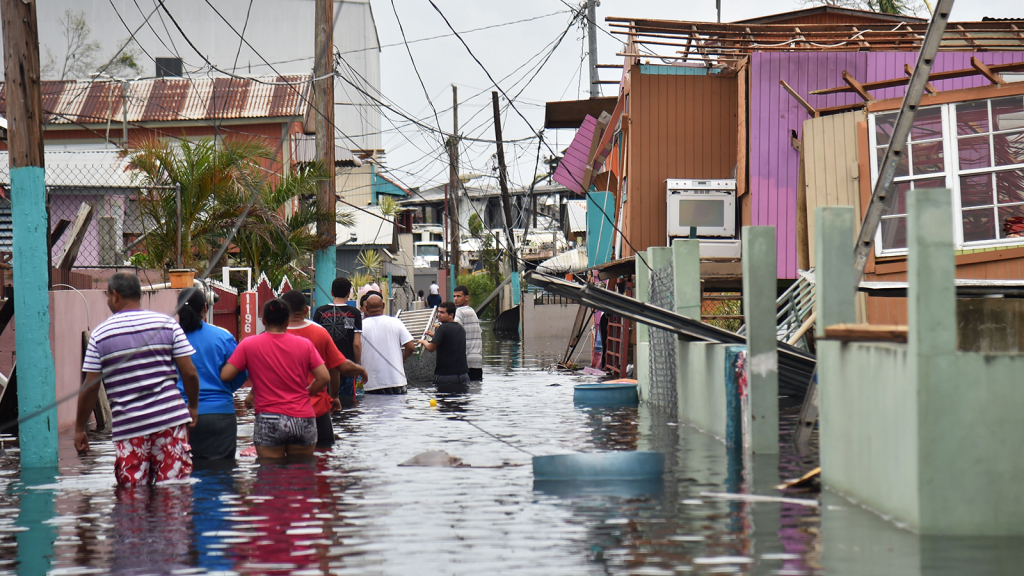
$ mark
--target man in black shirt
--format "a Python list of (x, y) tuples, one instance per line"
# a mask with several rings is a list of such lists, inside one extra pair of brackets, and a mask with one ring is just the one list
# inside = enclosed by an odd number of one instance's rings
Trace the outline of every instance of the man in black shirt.
[(432, 334), (432, 339), (429, 343), (425, 340), (418, 340), (428, 351), (436, 352), (436, 362), (434, 383), (438, 393), (463, 393), (467, 390), (470, 380), (468, 373), (466, 353), (466, 333), (462, 325), (454, 321), (457, 307), (451, 302), (443, 302), (438, 309), (438, 320), (442, 323)]
[[(315, 310), (312, 320), (327, 329), (339, 351), (347, 358), (358, 364), (360, 361), (361, 349), (362, 316), (359, 310), (346, 304), (352, 288), (351, 282), (346, 277), (338, 277), (333, 281), (331, 290), (334, 302), (319, 307)], [(342, 407), (348, 408), (355, 405), (355, 382), (353, 378), (343, 376), (339, 396)]]

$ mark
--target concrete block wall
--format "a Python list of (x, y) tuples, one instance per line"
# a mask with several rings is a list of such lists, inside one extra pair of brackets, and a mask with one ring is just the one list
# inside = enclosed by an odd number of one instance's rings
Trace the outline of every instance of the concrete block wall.
[[(909, 252), (908, 280), (909, 338), (908, 344), (819, 342), (819, 369), (822, 478), (825, 486), (853, 499), (925, 536), (1024, 536), (1024, 494), (1018, 485), (1024, 471), (1024, 456), (1018, 448), (1024, 437), (1024, 419), (1020, 415), (1024, 392), (1019, 379), (1024, 370), (1024, 355), (970, 353), (957, 351), (951, 197), (947, 190), (914, 190), (908, 196)], [(818, 294), (819, 319), (850, 317), (850, 299), (844, 296), (831, 298)], [(823, 280), (853, 265), (851, 245), (832, 258), (819, 259), (818, 278)], [(818, 245), (831, 241), (823, 233), (831, 227), (818, 225)], [(827, 208), (818, 217), (842, 214), (842, 208)]]

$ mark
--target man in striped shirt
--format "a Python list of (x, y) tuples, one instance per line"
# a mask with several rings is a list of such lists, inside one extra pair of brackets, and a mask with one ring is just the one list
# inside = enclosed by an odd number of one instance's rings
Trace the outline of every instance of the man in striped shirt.
[[(118, 272), (108, 280), (107, 305), (114, 314), (95, 329), (90, 338), (83, 363), (86, 382), (94, 382), (102, 377), (112, 411), (113, 439), (116, 451), (115, 474), (119, 485), (130, 485), (188, 478), (192, 470), (187, 431), (197, 420), (199, 382), (197, 372), (190, 358), (194, 351), (179, 325), (169, 316), (141, 309), (141, 285), (137, 276)], [(80, 454), (88, 453), (89, 443), (86, 429), (98, 395), (98, 386), (94, 385), (80, 393), (76, 423), (75, 446)], [(176, 387), (179, 371), (188, 403), (187, 407)]]
[(457, 308), (454, 321), (462, 325), (466, 333), (466, 346), (468, 373), (471, 381), (477, 382), (482, 380), (482, 332), (476, 312), (469, 304), (470, 291), (465, 285), (459, 285), (453, 289), (453, 300)]

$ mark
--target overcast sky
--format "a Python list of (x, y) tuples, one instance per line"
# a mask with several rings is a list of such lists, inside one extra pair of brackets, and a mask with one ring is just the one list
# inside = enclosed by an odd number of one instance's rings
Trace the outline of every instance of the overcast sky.
[[(589, 97), (585, 34), (578, 26), (568, 31), (539, 73), (536, 66), (566, 29), (570, 20), (569, 7), (558, 0), (520, 0), (506, 3), (481, 0), (434, 0), (451, 25), (459, 32), (531, 18), (536, 20), (463, 34), (463, 38), (486, 69), (510, 96), (522, 90), (514, 110), (507, 110), (502, 120), (505, 140), (527, 139), (543, 127), (544, 102)], [(491, 140), (494, 136), (491, 107), (491, 81), (458, 40), (453, 37), (410, 43), (409, 47), (425, 87), (421, 87), (403, 42), (399, 21), (409, 41), (450, 33), (448, 25), (427, 0), (371, 0), (381, 45), (400, 44), (381, 49), (382, 91), (401, 111), (435, 127), (439, 121), (446, 132), (452, 130), (452, 83), (459, 87), (460, 134)], [(447, 160), (437, 134), (410, 125), (396, 113), (385, 111), (382, 123), (388, 164), (403, 184), (429, 186), (448, 181)], [(602, 0), (597, 19), (605, 31), (611, 30), (603, 20), (608, 16), (704, 21), (715, 21), (715, 0)], [(958, 1), (954, 6), (952, 21), (980, 20), (983, 16), (1024, 18), (1024, 2), (1016, 0)], [(723, 0), (722, 19), (727, 22), (804, 8), (799, 0)], [(539, 144), (536, 139), (506, 145), (506, 155), (513, 184), (527, 185), (532, 178)], [(461, 173), (492, 174), (494, 144), (464, 142)], [(604, 64), (619, 64), (621, 43), (609, 33), (599, 32), (599, 61)], [(572, 139), (573, 130), (548, 130), (543, 135), (551, 150), (562, 151)], [(603, 70), (602, 79), (618, 80), (617, 71)], [(618, 89), (613, 85), (604, 85), (604, 95), (614, 95)], [(541, 158), (552, 154), (547, 147), (542, 147)], [(436, 119), (426, 94), (437, 111)]]

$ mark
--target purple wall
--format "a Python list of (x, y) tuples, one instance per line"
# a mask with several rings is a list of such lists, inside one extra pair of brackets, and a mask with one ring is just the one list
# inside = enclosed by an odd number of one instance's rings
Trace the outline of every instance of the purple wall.
[[(848, 93), (809, 97), (808, 91), (845, 85), (841, 74), (845, 69), (862, 83), (904, 77), (904, 63), (914, 64), (917, 54), (908, 52), (852, 52), (790, 53), (754, 53), (751, 62), (749, 161), (753, 225), (775, 226), (778, 252), (778, 278), (794, 279), (797, 275), (796, 232), (796, 203), (799, 154), (790, 144), (791, 130), (802, 138), (802, 123), (811, 116), (779, 84), (784, 80), (816, 108), (861, 102), (858, 96)], [(942, 52), (937, 56), (933, 72), (970, 68), (970, 57), (976, 54), (986, 65), (1024, 61), (1024, 52)], [(933, 83), (941, 91), (984, 86), (990, 83), (979, 75)], [(902, 97), (905, 87), (895, 87), (872, 92), (876, 99)]]

